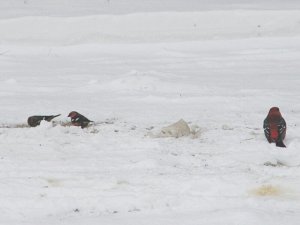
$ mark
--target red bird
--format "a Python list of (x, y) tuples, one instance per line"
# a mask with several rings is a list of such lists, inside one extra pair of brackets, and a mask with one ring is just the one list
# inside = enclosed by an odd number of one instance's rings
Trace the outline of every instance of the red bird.
[(278, 107), (272, 107), (269, 112), (264, 122), (263, 126), (265, 135), (269, 143), (275, 142), (277, 147), (286, 147), (283, 142), (284, 139), (286, 135), (286, 123), (280, 112)]
[(68, 117), (72, 118), (71, 119), (71, 121), (72, 125), (77, 126), (81, 126), (81, 128), (84, 128), (88, 126), (90, 122), (94, 122), (92, 121), (91, 121), (79, 113), (75, 111), (73, 111), (69, 113)]

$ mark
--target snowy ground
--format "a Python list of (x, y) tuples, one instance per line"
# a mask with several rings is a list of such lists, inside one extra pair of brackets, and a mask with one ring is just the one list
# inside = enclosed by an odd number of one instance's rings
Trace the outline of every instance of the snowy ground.
[[(101, 2), (91, 1), (87, 4), (80, 0), (70, 8), (65, 0), (61, 8), (56, 1), (45, 1), (49, 5), (43, 6), (36, 1), (2, 1), (0, 25), (0, 125), (0, 224), (19, 225), (47, 224), (176, 225), (254, 225), (298, 225), (300, 217), (300, 136), (299, 118), (300, 106), (300, 18), (299, 5), (295, 0), (283, 5), (278, 1), (255, 1), (248, 5), (245, 1), (233, 1), (228, 5), (221, 1), (203, 1), (205, 12), (195, 0), (189, 7), (177, 0), (171, 8), (167, 0), (161, 6), (155, 1), (147, 7), (131, 0), (136, 11), (121, 1), (102, 1), (115, 6), (105, 10), (94, 7)], [(271, 106), (279, 106), (288, 126), (286, 149), (280, 149), (267, 143), (263, 135), (262, 122)], [(63, 114), (56, 121), (68, 122), (67, 114), (72, 110), (76, 110), (95, 122), (94, 126), (83, 130), (76, 127), (53, 126), (47, 122), (36, 128), (21, 127), (25, 124), (28, 116), (39, 114)], [(153, 138), (151, 134), (156, 134), (164, 127), (182, 118), (200, 131), (200, 135), (178, 138)]]

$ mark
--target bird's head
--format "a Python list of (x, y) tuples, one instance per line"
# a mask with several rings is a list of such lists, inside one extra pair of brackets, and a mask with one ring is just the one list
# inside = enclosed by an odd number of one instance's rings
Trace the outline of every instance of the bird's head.
[(272, 107), (269, 111), (268, 117), (269, 116), (270, 117), (277, 118), (281, 118), (282, 117), (280, 111), (278, 107)]
[(73, 111), (69, 113), (68, 117), (74, 118), (78, 116), (78, 112), (74, 111)]

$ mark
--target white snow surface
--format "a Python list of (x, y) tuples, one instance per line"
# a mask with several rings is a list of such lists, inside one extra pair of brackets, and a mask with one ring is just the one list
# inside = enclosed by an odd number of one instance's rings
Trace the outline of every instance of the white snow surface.
[[(300, 105), (300, 5), (298, 1), (194, 0), (184, 1), (172, 0), (108, 0), (104, 1), (32, 0), (2, 0), (0, 4), (0, 144), (0, 225), (50, 225), (54, 224), (75, 225), (83, 224), (138, 225), (298, 225), (300, 218), (300, 125), (299, 121)], [(266, 142), (261, 125), (271, 106), (278, 106), (287, 122), (286, 149), (278, 148)], [(148, 134), (157, 132), (182, 118), (198, 134), (177, 138), (158, 138)], [(76, 110), (95, 122), (87, 129), (61, 125), (69, 121), (68, 112)], [(62, 113), (52, 123), (44, 122), (36, 128), (26, 127), (27, 117), (34, 115), (52, 115)]]

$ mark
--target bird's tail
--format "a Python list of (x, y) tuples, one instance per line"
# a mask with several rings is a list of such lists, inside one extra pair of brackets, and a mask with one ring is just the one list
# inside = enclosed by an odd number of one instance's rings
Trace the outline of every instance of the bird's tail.
[(62, 114), (58, 114), (56, 115), (51, 116), (54, 118), (60, 116)]
[(59, 116), (62, 114), (56, 114), (58, 115), (45, 116), (44, 119), (45, 120), (49, 122), (54, 118)]
[(281, 141), (277, 141), (276, 144), (277, 147), (284, 147), (285, 148), (286, 147), (282, 140)]

